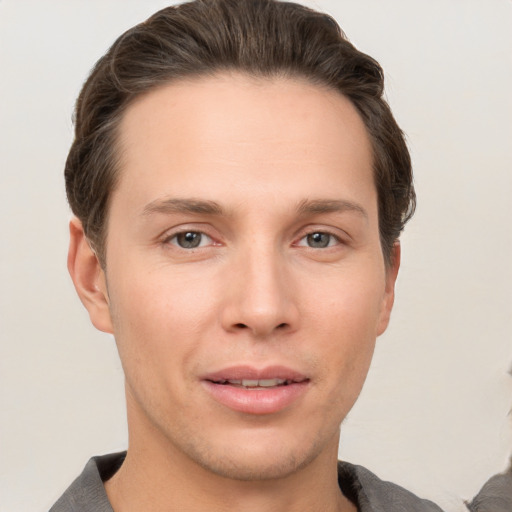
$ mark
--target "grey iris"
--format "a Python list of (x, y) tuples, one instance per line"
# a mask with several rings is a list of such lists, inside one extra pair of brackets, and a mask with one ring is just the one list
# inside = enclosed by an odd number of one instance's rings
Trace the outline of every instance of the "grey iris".
[(307, 242), (310, 247), (317, 248), (324, 248), (328, 246), (330, 241), (331, 235), (327, 233), (322, 233), (318, 232), (307, 235)]
[(185, 232), (177, 235), (176, 240), (177, 238), (178, 245), (184, 248), (194, 248), (198, 247), (201, 242), (202, 237), (201, 233), (195, 232)]

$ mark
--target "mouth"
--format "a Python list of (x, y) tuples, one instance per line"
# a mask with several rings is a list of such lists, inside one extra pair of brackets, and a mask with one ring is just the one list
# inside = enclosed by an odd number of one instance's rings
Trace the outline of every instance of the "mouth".
[(212, 399), (217, 403), (234, 411), (254, 415), (260, 415), (277, 413), (294, 405), (303, 397), (309, 387), (310, 379), (303, 374), (284, 367), (269, 367), (261, 370), (245, 366), (238, 366), (225, 369), (206, 376), (202, 380), (203, 385)]
[(209, 380), (214, 384), (227, 385), (249, 389), (266, 389), (297, 384), (303, 382), (308, 379), (297, 380), (274, 378), (269, 379), (233, 379)]

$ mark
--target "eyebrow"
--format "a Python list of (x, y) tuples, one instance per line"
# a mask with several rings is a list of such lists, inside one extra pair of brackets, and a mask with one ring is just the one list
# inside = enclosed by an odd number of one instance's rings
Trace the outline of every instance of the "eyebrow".
[(316, 200), (304, 200), (300, 202), (297, 208), (300, 215), (312, 215), (330, 213), (354, 212), (359, 214), (368, 220), (368, 214), (362, 206), (354, 202), (346, 200), (330, 200), (318, 199)]
[(223, 215), (224, 211), (220, 204), (214, 201), (207, 200), (191, 199), (167, 198), (165, 199), (155, 200), (146, 205), (143, 211), (143, 215), (149, 215), (155, 213), (169, 214), (176, 213), (207, 214), (205, 215)]
[[(215, 201), (190, 198), (166, 198), (155, 200), (147, 204), (143, 210), (143, 215), (149, 215), (155, 213), (167, 214), (184, 213), (223, 216), (225, 212), (221, 205)], [(346, 200), (318, 199), (310, 200), (306, 199), (299, 202), (297, 208), (298, 214), (302, 216), (330, 213), (355, 212), (368, 219), (368, 215), (365, 209), (357, 203)]]

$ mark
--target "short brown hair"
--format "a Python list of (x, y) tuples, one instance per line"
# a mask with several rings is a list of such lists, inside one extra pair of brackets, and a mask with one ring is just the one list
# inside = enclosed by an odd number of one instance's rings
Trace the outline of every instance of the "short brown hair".
[(378, 197), (379, 227), (382, 247), (386, 263), (390, 264), (393, 245), (414, 211), (415, 201), (410, 156), (403, 135), (383, 97), (384, 81), (382, 68), (374, 59), (359, 51), (349, 42), (333, 18), (295, 3), (272, 0), (197, 0), (163, 9), (119, 37), (104, 56), (97, 62), (85, 83), (77, 100), (75, 112), (75, 137), (65, 165), (66, 192), (73, 213), (81, 220), (85, 234), (98, 255), (101, 265), (105, 264), (106, 228), (110, 196), (116, 185), (119, 169), (116, 151), (117, 128), (124, 112), (134, 98), (160, 85), (184, 78), (207, 76), (233, 69), (257, 77), (298, 77), (338, 91), (351, 101), (363, 119), (371, 140), (374, 154), (374, 176)]

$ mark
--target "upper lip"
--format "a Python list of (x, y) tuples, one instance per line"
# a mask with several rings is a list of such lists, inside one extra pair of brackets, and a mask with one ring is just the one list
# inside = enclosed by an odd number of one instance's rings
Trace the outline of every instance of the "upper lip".
[(224, 368), (205, 375), (201, 379), (213, 382), (223, 382), (231, 380), (238, 380), (247, 379), (254, 380), (279, 379), (291, 382), (302, 382), (308, 380), (308, 377), (300, 372), (285, 366), (269, 366), (262, 368), (258, 368), (247, 365), (238, 365)]

